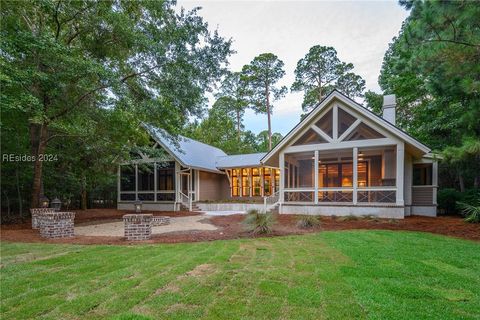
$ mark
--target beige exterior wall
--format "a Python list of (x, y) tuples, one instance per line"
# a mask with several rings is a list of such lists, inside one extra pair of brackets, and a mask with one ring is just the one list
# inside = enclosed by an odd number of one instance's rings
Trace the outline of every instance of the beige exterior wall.
[(225, 174), (219, 174), (203, 171), (199, 171), (199, 201), (211, 201), (229, 199), (230, 197), (230, 191), (228, 179)]

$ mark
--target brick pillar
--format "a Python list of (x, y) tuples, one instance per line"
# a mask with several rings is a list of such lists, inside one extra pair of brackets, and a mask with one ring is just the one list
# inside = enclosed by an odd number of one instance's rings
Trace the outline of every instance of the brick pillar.
[(75, 212), (43, 212), (38, 214), (37, 215), (37, 221), (40, 231), (40, 235), (45, 238), (59, 238), (74, 237), (74, 224)]
[(127, 240), (146, 240), (150, 239), (151, 235), (151, 230), (153, 219), (153, 214), (127, 214), (123, 216), (124, 224), (124, 233)]
[(43, 213), (50, 212), (54, 212), (54, 209), (52, 208), (32, 208), (30, 209), (31, 215), (32, 229), (39, 229), (39, 222), (38, 215)]

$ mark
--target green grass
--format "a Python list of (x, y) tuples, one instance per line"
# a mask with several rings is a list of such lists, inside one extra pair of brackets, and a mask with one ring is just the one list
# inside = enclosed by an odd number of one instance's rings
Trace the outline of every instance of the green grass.
[(168, 245), (109, 246), (87, 246), (1, 243), (1, 301), (0, 318), (6, 319), (254, 319), (480, 319), (480, 243), (423, 233), (380, 231), (342, 231), (286, 237)]

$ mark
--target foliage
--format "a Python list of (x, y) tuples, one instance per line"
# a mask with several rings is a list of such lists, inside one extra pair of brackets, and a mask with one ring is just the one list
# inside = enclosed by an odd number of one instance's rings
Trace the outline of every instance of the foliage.
[(262, 213), (257, 210), (252, 209), (247, 212), (247, 215), (243, 222), (247, 226), (248, 230), (254, 234), (268, 234), (272, 232), (272, 227), (275, 222), (274, 214), (270, 213)]
[(291, 91), (304, 91), (304, 97), (302, 105), (303, 110), (308, 112), (328, 94), (332, 90), (336, 88), (351, 98), (361, 96), (365, 88), (365, 81), (359, 76), (350, 71), (353, 69), (353, 64), (340, 61), (334, 48), (317, 45), (311, 47), (305, 57), (298, 61), (295, 71), (295, 81), (291, 87)]
[(318, 226), (320, 225), (320, 221), (318, 217), (319, 216), (311, 215), (300, 215), (297, 220), (297, 226), (300, 228), (304, 228), (304, 229), (317, 227)]
[(271, 116), (274, 107), (273, 102), (279, 99), (285, 95), (287, 91), (286, 86), (278, 86), (277, 82), (285, 75), (284, 64), (277, 56), (271, 53), (264, 53), (257, 56), (247, 65), (243, 66), (242, 71), (242, 78), (247, 87), (247, 93), (249, 105), (256, 113), (267, 114), (267, 126), (269, 142), (268, 150), (272, 150)]
[(216, 95), (217, 99), (215, 103), (216, 106), (225, 110), (225, 113), (232, 117), (236, 121), (237, 136), (237, 140), (240, 140), (240, 135), (242, 127), (242, 118), (248, 105), (247, 96), (246, 97), (247, 91), (246, 84), (241, 77), (241, 73), (237, 72), (229, 72), (222, 82), (220, 90)]
[(381, 116), (383, 111), (382, 106), (383, 108), (383, 95), (374, 92), (370, 90), (368, 90), (364, 95), (365, 97), (366, 107), (373, 112), (378, 115)]
[(461, 1), (406, 1), (400, 3), (410, 10), (410, 15), (404, 23), (398, 37), (394, 38), (385, 56), (379, 81), (380, 85), (385, 92), (397, 94), (397, 123), (414, 136), (434, 149), (446, 151), (445, 157), (456, 160), (449, 163), (450, 169), (457, 174), (459, 187), (462, 191), (470, 185), (480, 187), (480, 153), (477, 147), (472, 154), (470, 145), (478, 145), (480, 137), (480, 58), (478, 51), (480, 47), (480, 35), (478, 28), (480, 9), (477, 2)]
[[(2, 174), (13, 175), (19, 171), (18, 179), (2, 179), (2, 190), (10, 198), (19, 198), (18, 203), (25, 202), (24, 209), (30, 205), (24, 196), (31, 190), (31, 205), (35, 206), (43, 189), (48, 196), (54, 193), (49, 186), (73, 184), (71, 192), (78, 194), (83, 188), (74, 186), (87, 184), (87, 188), (106, 178), (104, 174), (115, 167), (115, 163), (128, 158), (130, 147), (148, 142), (148, 137), (139, 126), (140, 121), (147, 121), (176, 134), (189, 117), (201, 115), (206, 105), (205, 92), (211, 91), (225, 71), (227, 57), (232, 53), (231, 42), (208, 30), (208, 26), (198, 15), (198, 9), (188, 11), (175, 9), (175, 3), (170, 1), (65, 1), (45, 0), (32, 2), (3, 1), (1, 15), (0, 65), (2, 128), (2, 145), (4, 153), (27, 154), (37, 157), (33, 163), (8, 164)], [(47, 164), (39, 159), (38, 154), (55, 154), (58, 158), (58, 164)], [(47, 180), (56, 175), (55, 169), (62, 169), (71, 176), (61, 177), (52, 183)], [(86, 164), (78, 152), (84, 152), (86, 156), (95, 155)], [(79, 168), (99, 168), (87, 174)], [(109, 161), (111, 165), (108, 171), (103, 170)]]
[(465, 221), (471, 223), (480, 223), (480, 202), (479, 202), (475, 205), (473, 205), (461, 202), (457, 202), (458, 205), (462, 211), (462, 212), (465, 217)]
[(437, 197), (438, 209), (443, 211), (446, 214), (452, 214), (457, 213), (456, 203), (461, 199), (461, 193), (455, 189), (451, 188), (447, 188), (443, 189), (439, 189), (437, 193)]

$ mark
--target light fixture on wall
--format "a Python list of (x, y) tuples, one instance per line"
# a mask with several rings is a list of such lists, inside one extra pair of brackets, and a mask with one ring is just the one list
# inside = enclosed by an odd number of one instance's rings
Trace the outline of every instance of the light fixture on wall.
[(44, 195), (43, 194), (40, 198), (40, 206), (43, 208), (48, 208), (49, 206), (49, 199)]
[(138, 201), (135, 201), (134, 206), (136, 214), (137, 213), (141, 213), (142, 207), (142, 202), (140, 200), (136, 200)]

